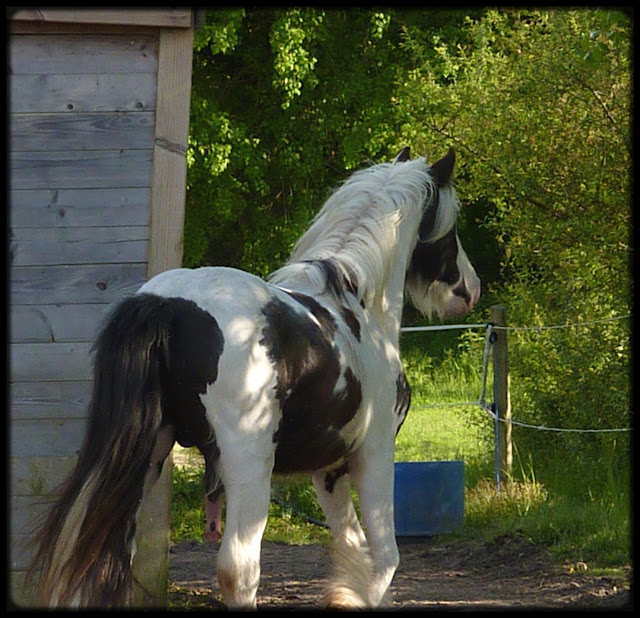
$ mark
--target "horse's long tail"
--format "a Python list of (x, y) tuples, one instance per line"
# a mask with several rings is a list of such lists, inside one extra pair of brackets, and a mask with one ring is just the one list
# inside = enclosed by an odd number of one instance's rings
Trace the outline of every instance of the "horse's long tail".
[[(118, 607), (128, 604), (132, 581), (131, 567), (136, 514), (143, 495), (143, 487), (163, 420), (163, 385), (166, 381), (172, 313), (166, 299), (150, 295), (138, 295), (125, 300), (112, 313), (95, 344), (94, 381), (87, 431), (75, 470), (60, 489), (53, 505), (36, 538), (36, 552), (31, 570), (41, 569), (40, 586), (43, 602), (49, 606)], [(159, 460), (159, 467), (173, 444), (172, 437)]]

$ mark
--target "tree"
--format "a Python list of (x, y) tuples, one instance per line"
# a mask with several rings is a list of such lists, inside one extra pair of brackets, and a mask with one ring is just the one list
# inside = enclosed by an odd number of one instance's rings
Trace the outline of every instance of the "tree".
[[(403, 32), (408, 24), (438, 32), (453, 20), (463, 20), (464, 14), (446, 14), (435, 19), (431, 13), (416, 12), (397, 13), (355, 9), (326, 11), (307, 8), (215, 10), (208, 12), (205, 26), (195, 34), (184, 264), (190, 266), (212, 263), (236, 266), (264, 275), (280, 265), (323, 202), (329, 188), (337, 186), (350, 171), (370, 161), (392, 158), (405, 143), (400, 133), (393, 97), (399, 72), (409, 69), (412, 60), (401, 48)], [(444, 140), (437, 153), (447, 152)]]
[[(491, 289), (496, 299), (507, 306), (511, 323), (532, 326), (581, 322), (630, 314), (630, 181), (631, 159), (630, 114), (630, 19), (622, 12), (600, 10), (528, 10), (488, 11), (478, 19), (466, 20), (464, 41), (456, 45), (407, 28), (404, 43), (417, 62), (395, 96), (406, 117), (404, 129), (426, 148), (444, 135), (462, 150), (458, 178), (461, 196), (485, 208), (484, 226), (492, 232), (502, 252), (501, 277)], [(555, 427), (593, 428), (624, 427), (630, 424), (629, 377), (629, 320), (609, 324), (541, 333), (513, 332), (511, 362), (514, 415), (527, 422)], [(520, 446), (550, 444), (576, 455), (582, 451), (582, 435), (521, 433)], [(592, 442), (596, 452), (609, 437), (597, 436)]]

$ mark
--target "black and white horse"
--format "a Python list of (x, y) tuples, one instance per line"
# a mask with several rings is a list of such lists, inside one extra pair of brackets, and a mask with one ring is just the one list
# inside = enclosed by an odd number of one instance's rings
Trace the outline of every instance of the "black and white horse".
[[(42, 569), (41, 589), (48, 606), (123, 607), (129, 600), (136, 513), (174, 443), (197, 446), (204, 456), (208, 540), (220, 539), (221, 499), (226, 498), (226, 519), (216, 567), (220, 589), (228, 606), (255, 607), (260, 574), (260, 546), (269, 508), (271, 475), (308, 471), (335, 540), (335, 572), (325, 600), (329, 605), (371, 607), (382, 603), (399, 561), (393, 518), (394, 441), (409, 407), (410, 393), (399, 355), (399, 333), (405, 290), (417, 308), (428, 315), (448, 316), (466, 314), (478, 300), (481, 284), (456, 235), (458, 200), (449, 182), (454, 163), (453, 150), (430, 167), (423, 157), (410, 161), (407, 147), (392, 161), (355, 172), (326, 202), (284, 266), (265, 281), (243, 271), (221, 267), (170, 270), (150, 279), (135, 295), (117, 304), (96, 341), (94, 383), (87, 433), (76, 468), (65, 484), (41, 531), (35, 565)], [(352, 481), (358, 492), (365, 533), (358, 520), (349, 492)]]

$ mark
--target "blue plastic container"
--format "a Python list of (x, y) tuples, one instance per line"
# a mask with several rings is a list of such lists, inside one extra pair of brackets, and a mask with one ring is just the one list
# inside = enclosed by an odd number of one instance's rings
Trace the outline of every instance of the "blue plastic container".
[(464, 461), (437, 461), (435, 462), (399, 462), (395, 464), (394, 513), (396, 536), (431, 536), (457, 530), (462, 527), (464, 510)]

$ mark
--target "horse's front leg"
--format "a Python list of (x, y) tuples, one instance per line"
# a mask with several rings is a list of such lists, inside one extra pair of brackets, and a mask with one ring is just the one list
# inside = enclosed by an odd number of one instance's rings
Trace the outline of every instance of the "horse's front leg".
[(390, 599), (386, 594), (399, 562), (399, 554), (395, 537), (394, 516), (394, 436), (391, 432), (383, 441), (377, 443), (374, 448), (364, 445), (357, 457), (357, 464), (354, 468), (353, 478), (358, 492), (363, 521), (373, 564), (373, 572), (369, 588), (369, 600), (372, 605), (390, 605)]

